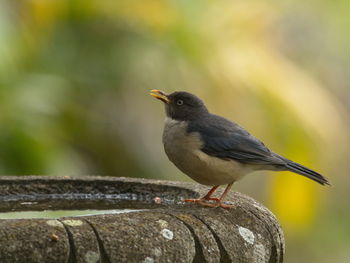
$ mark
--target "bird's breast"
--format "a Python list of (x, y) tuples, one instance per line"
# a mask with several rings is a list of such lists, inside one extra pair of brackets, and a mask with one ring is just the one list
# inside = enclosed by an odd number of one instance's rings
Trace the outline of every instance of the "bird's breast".
[(208, 155), (201, 150), (203, 143), (201, 139), (200, 134), (195, 132), (191, 133), (187, 132), (187, 121), (179, 121), (168, 118), (165, 121), (163, 136), (163, 142), (165, 151), (170, 161), (174, 163), (181, 171), (199, 183), (207, 185), (219, 185), (231, 183), (237, 180), (249, 171), (244, 165), (233, 160), (225, 160), (212, 156)]

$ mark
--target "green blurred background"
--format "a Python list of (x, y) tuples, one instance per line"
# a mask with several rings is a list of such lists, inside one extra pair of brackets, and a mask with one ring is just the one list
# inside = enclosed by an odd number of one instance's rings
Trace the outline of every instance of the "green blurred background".
[(285, 231), (287, 246), (285, 262), (350, 262), (350, 201), (349, 150), (350, 101), (349, 84), (350, 52), (349, 18), (350, 4), (347, 0), (329, 1), (320, 0), (302, 1), (298, 0), (274, 1), (249, 0), (225, 1), (145, 0), (141, 1), (83, 0), (26, 0), (20, 1), (2, 0), (0, 6), (0, 172), (4, 175), (102, 175), (140, 177), (191, 181), (167, 160), (162, 148), (161, 139), (164, 112), (162, 104), (148, 95), (149, 89), (160, 89), (168, 92), (183, 90), (195, 93), (204, 99), (211, 110), (239, 123), (265, 142), (274, 151), (317, 170), (330, 178), (334, 187), (322, 187), (302, 177), (289, 173), (257, 173), (250, 175), (235, 185), (235, 189), (251, 196), (263, 203), (276, 214)]

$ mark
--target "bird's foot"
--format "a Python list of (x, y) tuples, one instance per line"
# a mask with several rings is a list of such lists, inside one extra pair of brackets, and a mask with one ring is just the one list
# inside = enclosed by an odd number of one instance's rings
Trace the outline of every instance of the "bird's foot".
[[(214, 198), (210, 197), (211, 198), (191, 199), (185, 199), (184, 202), (198, 203), (199, 204), (203, 206), (211, 207), (215, 208), (216, 207), (220, 207), (226, 209), (234, 208), (233, 207), (233, 205), (228, 205), (224, 203), (218, 198)], [(213, 203), (209, 202), (207, 202), (211, 200), (216, 202)]]
[(225, 203), (220, 201), (218, 206), (216, 207), (220, 207), (226, 209), (230, 209), (234, 207), (234, 205), (226, 204)]
[(203, 200), (211, 200), (216, 202), (220, 202), (221, 200), (219, 198), (213, 197), (206, 197), (208, 198), (203, 198)]
[(203, 198), (195, 199), (186, 199), (182, 201), (186, 202), (199, 203), (203, 201), (203, 202), (213, 200), (211, 201), (220, 202), (220, 199), (215, 197), (201, 197)]

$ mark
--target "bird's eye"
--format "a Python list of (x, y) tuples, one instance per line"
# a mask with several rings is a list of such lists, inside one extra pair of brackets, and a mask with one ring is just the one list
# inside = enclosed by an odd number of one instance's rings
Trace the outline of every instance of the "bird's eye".
[(178, 100), (176, 101), (177, 105), (183, 105), (183, 100)]

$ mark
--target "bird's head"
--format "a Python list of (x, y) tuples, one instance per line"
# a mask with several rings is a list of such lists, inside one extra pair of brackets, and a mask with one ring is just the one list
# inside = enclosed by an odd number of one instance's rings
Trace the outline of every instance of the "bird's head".
[(179, 91), (168, 94), (162, 91), (158, 90), (151, 90), (150, 95), (164, 102), (167, 116), (173, 119), (184, 121), (194, 119), (201, 115), (209, 113), (202, 100), (196, 96), (192, 94), (187, 92)]

